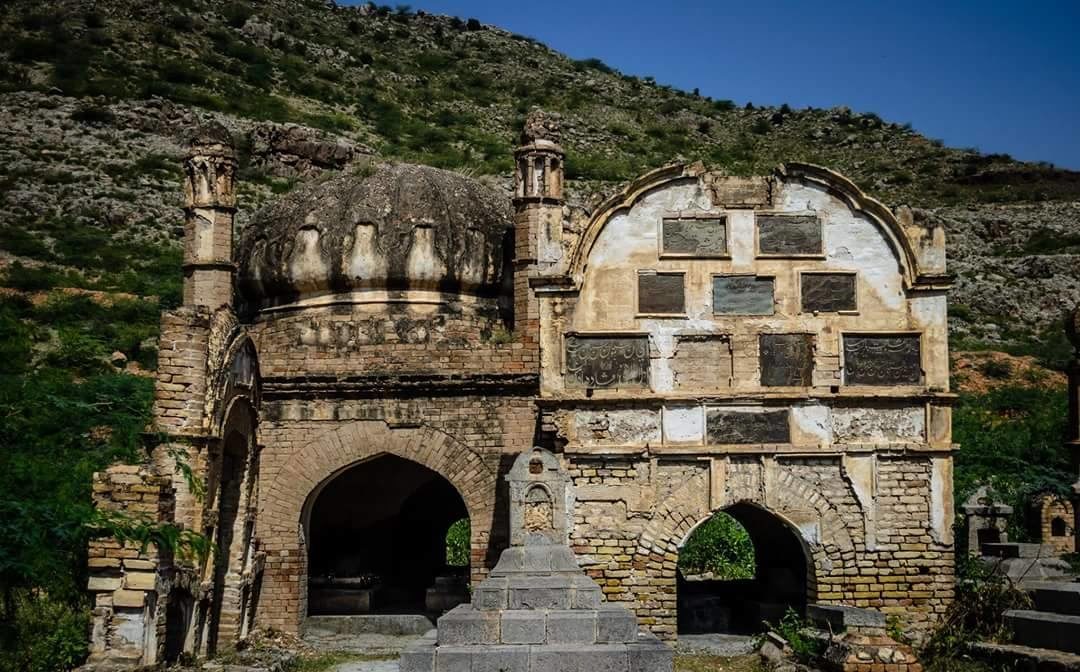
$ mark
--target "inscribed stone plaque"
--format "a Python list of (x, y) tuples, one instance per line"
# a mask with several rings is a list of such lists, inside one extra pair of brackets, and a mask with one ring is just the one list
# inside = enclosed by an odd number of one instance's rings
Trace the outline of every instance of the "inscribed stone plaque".
[(725, 256), (728, 252), (726, 222), (724, 216), (715, 218), (691, 218), (687, 219), (667, 218), (662, 221), (662, 253), (694, 256)]
[(803, 273), (801, 277), (801, 300), (803, 312), (829, 312), (852, 311), (856, 310), (856, 275), (848, 273)]
[(715, 444), (790, 443), (790, 431), (787, 410), (765, 411), (759, 412), (742, 410), (708, 409), (706, 414), (707, 436), (708, 443)]
[(813, 354), (813, 337), (809, 334), (763, 334), (759, 336), (761, 381), (762, 386), (812, 386)]
[(919, 385), (922, 381), (920, 336), (916, 334), (909, 335), (844, 335), (844, 375), (846, 384), (857, 385)]
[(774, 278), (746, 276), (713, 276), (713, 314), (758, 315), (770, 315), (774, 313)]
[(647, 387), (649, 383), (649, 349), (647, 336), (589, 336), (574, 335), (566, 337), (566, 382), (571, 387), (583, 388), (632, 387)]
[(681, 314), (685, 312), (684, 297), (684, 275), (680, 273), (638, 273), (638, 312), (650, 314)]
[(763, 214), (757, 216), (759, 253), (765, 255), (817, 255), (822, 253), (823, 247), (821, 224), (816, 216)]

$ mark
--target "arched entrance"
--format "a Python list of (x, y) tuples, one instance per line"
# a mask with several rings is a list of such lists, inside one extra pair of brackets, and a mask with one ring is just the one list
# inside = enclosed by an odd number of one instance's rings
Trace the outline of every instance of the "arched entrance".
[[(750, 634), (760, 632), (763, 620), (777, 624), (789, 607), (802, 615), (806, 610), (808, 573), (811, 562), (797, 532), (785, 520), (750, 502), (739, 502), (706, 519), (688, 535), (681, 546), (677, 588), (678, 634), (696, 634), (714, 632)], [(682, 558), (684, 551), (699, 556), (712, 552), (722, 552), (728, 555), (724, 562), (708, 562), (708, 558), (694, 557), (692, 563)], [(753, 549), (748, 557), (742, 545), (748, 540)], [(707, 573), (702, 568), (714, 570)]]
[(384, 454), (352, 465), (332, 477), (313, 493), (306, 519), (308, 546), (308, 615), (339, 615), (373, 613), (420, 613), (441, 611), (441, 602), (429, 599), (429, 593), (457, 584), (463, 592), (468, 567), (450, 567), (447, 562), (447, 532), (455, 522), (469, 516), (464, 500), (450, 482), (430, 468), (397, 456)]

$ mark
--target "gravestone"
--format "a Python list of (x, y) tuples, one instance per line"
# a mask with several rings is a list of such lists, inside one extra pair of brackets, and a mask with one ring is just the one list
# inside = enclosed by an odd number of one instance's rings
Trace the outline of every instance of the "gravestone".
[(787, 409), (764, 411), (714, 408), (706, 412), (706, 430), (708, 442), (712, 444), (745, 444), (790, 443), (790, 431)]
[(538, 447), (519, 455), (506, 477), (509, 485), (511, 546), (504, 551), (489, 576), (473, 592), (473, 602), (456, 607), (438, 620), (438, 627), (403, 651), (400, 672), (467, 672), (479, 670), (510, 672), (670, 672), (673, 668), (673, 651), (650, 633), (638, 630), (635, 615), (623, 606), (603, 603), (600, 587), (581, 570), (569, 545), (570, 481), (555, 455)]
[(790, 255), (819, 255), (823, 253), (823, 245), (821, 224), (816, 216), (804, 215), (761, 214), (757, 216), (758, 234), (758, 250), (761, 255), (785, 256)]
[(724, 256), (728, 254), (726, 221), (724, 218), (669, 218), (662, 221), (662, 252), (666, 255), (709, 257)]
[(774, 279), (769, 277), (741, 276), (713, 276), (713, 314), (748, 315), (772, 315), (774, 311)]
[(685, 312), (684, 286), (684, 273), (663, 273), (643, 272), (638, 274), (638, 312), (648, 314), (681, 314)]
[(647, 336), (595, 336), (569, 335), (565, 339), (567, 384), (571, 387), (582, 388), (636, 387), (649, 387), (649, 345)]
[(919, 385), (922, 379), (920, 335), (916, 334), (909, 335), (845, 335), (843, 339), (844, 361), (844, 380), (847, 385)]
[(759, 363), (761, 375), (761, 385), (766, 386), (812, 386), (813, 356), (813, 336), (809, 334), (760, 334), (759, 339)]
[(856, 275), (851, 273), (803, 273), (801, 277), (801, 308), (803, 312), (830, 312), (853, 311), (857, 310), (856, 289)]

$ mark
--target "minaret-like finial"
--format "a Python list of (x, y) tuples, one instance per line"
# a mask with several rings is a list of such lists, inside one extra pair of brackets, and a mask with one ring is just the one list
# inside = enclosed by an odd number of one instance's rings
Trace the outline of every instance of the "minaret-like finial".
[(199, 126), (191, 137), (190, 148), (184, 163), (184, 210), (185, 214), (183, 303), (187, 306), (206, 306), (212, 309), (232, 304), (234, 265), (232, 256), (233, 226), (237, 204), (235, 186), (238, 165), (230, 134), (219, 122)]
[(516, 166), (515, 200), (529, 202), (557, 202), (561, 205), (563, 198), (563, 165), (565, 154), (560, 144), (561, 138), (561, 118), (556, 114), (536, 109), (528, 114), (521, 135), (521, 144), (515, 152)]

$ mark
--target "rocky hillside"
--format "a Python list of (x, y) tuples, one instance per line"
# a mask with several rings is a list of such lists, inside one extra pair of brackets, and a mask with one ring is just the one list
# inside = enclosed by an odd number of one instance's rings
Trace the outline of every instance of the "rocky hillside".
[(621, 74), (598, 60), (574, 61), (526, 37), (468, 20), (372, 6), (343, 8), (321, 0), (212, 1), (208, 0), (12, 0), (0, 8), (0, 264), (7, 268), (3, 285), (27, 291), (62, 286), (159, 296), (166, 306), (176, 301), (179, 278), (179, 164), (184, 136), (200, 118), (216, 117), (236, 133), (242, 153), (243, 223), (256, 206), (325, 170), (347, 169), (357, 156), (367, 154), (433, 164), (508, 183), (511, 171), (510, 149), (525, 112), (537, 105), (563, 114), (572, 194), (585, 207), (621, 181), (673, 160), (696, 159), (737, 174), (767, 171), (783, 160), (808, 161), (834, 167), (889, 204), (910, 203), (920, 217), (941, 219), (950, 234), (951, 269), (958, 275), (951, 322), (954, 337), (968, 349), (988, 345), (1052, 358), (1065, 345), (1059, 333), (1061, 311), (1080, 301), (1080, 173), (945, 146), (906, 127), (841, 107), (828, 110), (740, 107)]

